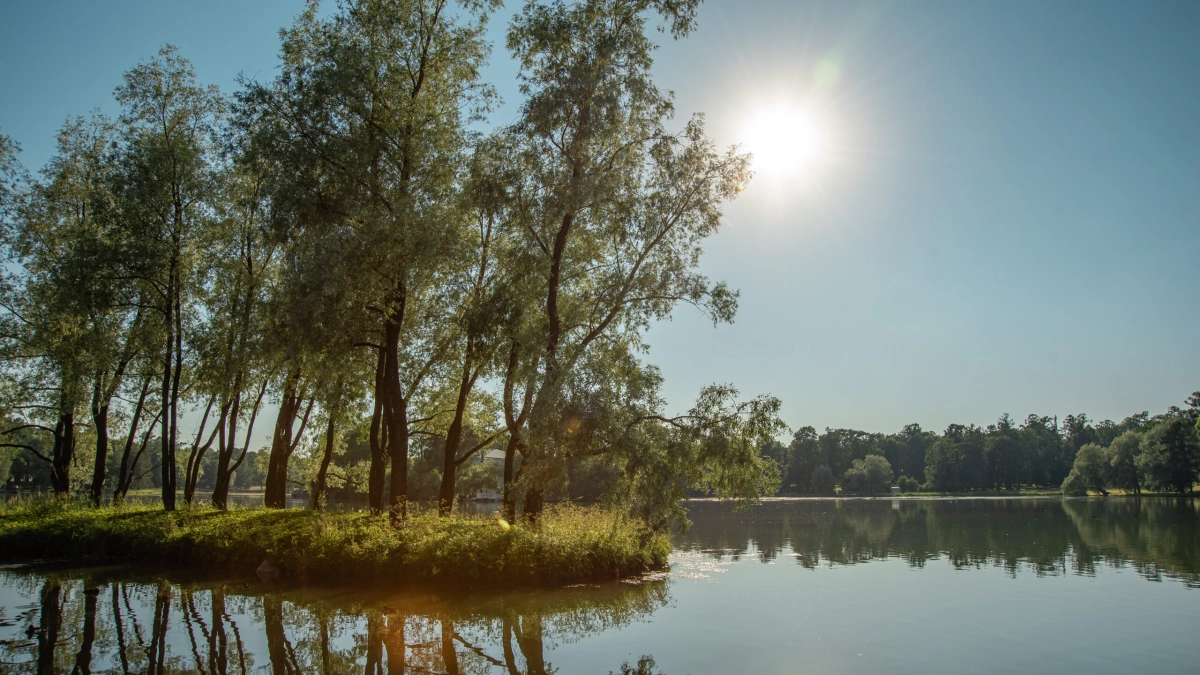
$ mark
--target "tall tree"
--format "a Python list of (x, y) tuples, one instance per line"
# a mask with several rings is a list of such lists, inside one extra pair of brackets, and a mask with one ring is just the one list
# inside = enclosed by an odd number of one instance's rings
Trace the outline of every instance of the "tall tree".
[(314, 3), (284, 35), (282, 73), (272, 86), (252, 86), (244, 100), (272, 120), (267, 147), (281, 150), (278, 160), (294, 179), (288, 189), (290, 216), (282, 224), (291, 239), (308, 241), (292, 251), (319, 255), (319, 259), (293, 259), (298, 270), (332, 266), (348, 287), (342, 297), (361, 314), (350, 327), (361, 331), (355, 341), (377, 352), (370, 491), (372, 511), (382, 510), (384, 458), (390, 456), (392, 473), (389, 511), (396, 520), (405, 515), (410, 407), (440, 351), (438, 338), (418, 329), (423, 306), (434, 299), (438, 272), (455, 229), (444, 227), (454, 211), (453, 195), (466, 141), (465, 125), (488, 96), (477, 75), (488, 51), (482, 37), (486, 12), (493, 3), (468, 2), (455, 9), (444, 0), (349, 0), (329, 19), (318, 19)]
[[(70, 489), (69, 468), (74, 462), (76, 414), (88, 408), (96, 443), (90, 493), (93, 504), (100, 504), (108, 456), (110, 404), (121, 386), (128, 366), (141, 348), (143, 318), (133, 286), (124, 280), (115, 261), (120, 252), (119, 212), (113, 190), (117, 151), (113, 125), (106, 117), (71, 118), (58, 133), (58, 152), (42, 171), (43, 180), (33, 186), (16, 222), (9, 248), (10, 260), (18, 266), (20, 278), (9, 299), (10, 346), (25, 345), (8, 356), (16, 363), (25, 363), (24, 372), (41, 383), (25, 390), (36, 395), (27, 402), (32, 409), (57, 409), (54, 450), (50, 459), (55, 490), (61, 493)], [(45, 395), (57, 398), (52, 404)]]
[(649, 13), (659, 13), (677, 39), (692, 30), (697, 2), (590, 0), (569, 5), (528, 2), (509, 27), (508, 46), (520, 64), (524, 101), (521, 118), (511, 132), (521, 145), (523, 181), (516, 195), (522, 206), (514, 226), (521, 229), (541, 275), (539, 344), (525, 356), (538, 359), (538, 380), (529, 415), (525, 465), (526, 511), (536, 515), (544, 488), (563, 479), (564, 418), (563, 397), (574, 370), (596, 343), (609, 340), (635, 342), (650, 320), (667, 316), (679, 300), (701, 307), (715, 322), (732, 320), (737, 294), (695, 272), (702, 241), (720, 226), (720, 203), (736, 195), (749, 178), (748, 158), (731, 151), (720, 155), (704, 135), (702, 119), (693, 117), (679, 134), (668, 133), (665, 124), (672, 114), (670, 96), (657, 89), (650, 76), (652, 42), (645, 33)]
[(176, 502), (178, 421), (184, 360), (184, 330), (194, 310), (193, 298), (197, 287), (195, 268), (204, 225), (212, 216), (212, 203), (217, 191), (216, 158), (219, 151), (217, 133), (227, 105), (215, 86), (198, 86), (192, 65), (171, 44), (126, 73), (115, 95), (124, 108), (121, 122), (126, 136), (124, 222), (129, 231), (130, 249), (124, 262), (147, 287), (147, 305), (156, 315), (160, 330), (161, 385), (162, 497), (165, 509), (173, 510)]
[(1140, 454), (1136, 462), (1150, 486), (1164, 490), (1170, 490), (1183, 494), (1190, 493), (1200, 471), (1200, 442), (1193, 421), (1181, 415), (1174, 415), (1166, 418), (1143, 435)]

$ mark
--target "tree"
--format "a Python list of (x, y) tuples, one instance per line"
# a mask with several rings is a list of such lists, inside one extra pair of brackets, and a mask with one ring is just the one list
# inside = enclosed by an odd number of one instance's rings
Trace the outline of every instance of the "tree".
[(384, 458), (391, 457), (390, 513), (396, 521), (405, 514), (411, 405), (417, 400), (431, 370), (444, 355), (443, 326), (424, 322), (437, 302), (438, 278), (459, 227), (445, 227), (457, 217), (454, 191), (466, 141), (465, 125), (485, 106), (489, 91), (479, 81), (478, 72), (488, 52), (482, 38), (487, 3), (466, 3), (460, 13), (443, 0), (350, 0), (330, 19), (318, 19), (314, 3), (283, 36), (284, 65), (273, 86), (251, 85), (242, 102), (266, 120), (258, 148), (283, 168), (289, 180), (278, 189), (281, 234), (292, 241), (289, 266), (302, 276), (320, 269), (331, 270), (340, 283), (329, 295), (358, 311), (346, 326), (356, 334), (354, 342), (374, 351), (377, 359), (371, 432), (372, 456), (369, 490), (372, 511), (383, 510)]
[[(787, 429), (778, 416), (780, 400), (769, 396), (760, 396), (748, 401), (738, 401), (738, 391), (730, 386), (712, 385), (703, 389), (696, 402), (686, 415), (675, 417), (649, 416), (638, 424), (629, 426), (620, 441), (609, 446), (610, 455), (625, 460), (616, 500), (653, 527), (664, 527), (672, 523), (687, 524), (681, 502), (689, 490), (701, 490), (743, 506), (755, 503), (761, 496), (774, 494), (779, 485), (779, 471), (774, 462), (760, 455), (758, 449), (764, 442)], [(586, 440), (588, 427), (571, 425), (569, 409), (565, 435)]]
[(652, 42), (645, 35), (646, 14), (653, 10), (664, 17), (674, 37), (682, 37), (693, 28), (696, 2), (590, 0), (576, 5), (528, 3), (511, 24), (507, 43), (520, 65), (524, 101), (521, 118), (511, 131), (518, 144), (523, 180), (514, 192), (521, 207), (513, 224), (525, 234), (525, 247), (540, 273), (539, 347), (525, 352), (525, 359), (537, 359), (537, 383), (530, 408), (523, 473), (526, 512), (536, 518), (545, 488), (564, 479), (568, 418), (564, 417), (564, 397), (575, 370), (599, 341), (634, 343), (652, 318), (665, 318), (679, 300), (701, 307), (716, 322), (732, 319), (737, 297), (722, 284), (713, 285), (695, 271), (701, 241), (716, 231), (720, 221), (719, 204), (737, 194), (748, 179), (748, 158), (732, 151), (719, 155), (704, 135), (702, 119), (694, 117), (677, 136), (663, 126), (672, 113), (671, 101), (650, 80)]
[(815, 430), (812, 426), (805, 426), (795, 431), (787, 449), (787, 463), (784, 484), (803, 491), (811, 485), (810, 478), (818, 466), (822, 463), (819, 454), (818, 437)]
[(935, 491), (963, 491), (983, 487), (986, 476), (986, 460), (984, 454), (984, 431), (973, 425), (967, 426), (952, 424), (930, 449), (927, 457), (926, 479)]
[(1078, 491), (1081, 486), (1085, 494), (1089, 491), (1099, 492), (1107, 497), (1107, 487), (1112, 483), (1112, 453), (1110, 448), (1106, 448), (1094, 443), (1088, 443), (1080, 447), (1076, 455), (1071, 473), (1064, 482), (1064, 492), (1068, 492), (1068, 482), (1071, 490)]
[(988, 485), (994, 487), (1002, 487), (1009, 490), (1017, 489), (1025, 480), (1027, 464), (1018, 430), (1008, 414), (1004, 414), (995, 425), (989, 427), (985, 445), (985, 453), (987, 465)]
[(120, 250), (118, 216), (113, 190), (116, 157), (113, 124), (97, 114), (89, 119), (71, 118), (58, 133), (58, 152), (42, 171), (43, 180), (33, 185), (15, 223), (9, 247), (10, 260), (19, 271), (8, 298), (9, 359), (26, 379), (27, 409), (38, 410), (37, 418), (54, 408), (57, 412), (54, 429), (39, 425), (57, 438), (50, 458), (31, 451), (51, 464), (54, 487), (61, 494), (70, 489), (69, 467), (76, 462), (77, 427), (85, 423), (75, 417), (87, 407), (95, 440), (94, 465), (89, 493), (92, 503), (100, 504), (108, 457), (110, 405), (123, 383), (125, 371), (141, 348), (143, 313), (130, 286), (115, 269), (114, 258)]
[(853, 461), (851, 468), (846, 471), (844, 475), (845, 484), (850, 490), (868, 495), (884, 494), (889, 491), (893, 478), (893, 474), (891, 466), (887, 459), (879, 455), (870, 455), (863, 459), (857, 459)]
[(813, 491), (820, 495), (830, 495), (834, 494), (835, 488), (835, 479), (832, 471), (827, 465), (823, 465), (816, 468), (813, 472), (810, 479), (810, 484)]
[(1200, 470), (1200, 441), (1192, 421), (1177, 415), (1160, 422), (1142, 437), (1141, 452), (1137, 459), (1137, 466), (1145, 476), (1148, 485), (1161, 490), (1172, 490), (1181, 494), (1190, 493)]
[(1140, 454), (1142, 438), (1140, 433), (1136, 431), (1128, 431), (1113, 439), (1109, 447), (1110, 479), (1112, 486), (1130, 491), (1136, 495), (1140, 495), (1143, 482), (1142, 474), (1138, 464), (1138, 458)]
[(174, 510), (176, 498), (178, 422), (184, 359), (184, 332), (194, 310), (193, 299), (197, 286), (194, 272), (202, 230), (209, 219), (216, 190), (217, 129), (227, 105), (215, 86), (198, 86), (192, 65), (170, 44), (153, 57), (127, 72), (115, 96), (125, 109), (121, 119), (127, 149), (123, 161), (123, 224), (127, 229), (128, 248), (122, 258), (128, 274), (145, 284), (145, 304), (158, 316), (161, 365), (162, 499), (166, 510)]

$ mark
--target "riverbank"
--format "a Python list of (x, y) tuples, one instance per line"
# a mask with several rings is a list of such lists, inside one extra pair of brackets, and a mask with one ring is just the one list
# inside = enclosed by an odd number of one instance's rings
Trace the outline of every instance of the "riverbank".
[(251, 572), (266, 561), (284, 577), (327, 583), (358, 582), (486, 587), (548, 586), (633, 576), (663, 566), (670, 551), (669, 538), (637, 522), (597, 507), (559, 507), (548, 509), (537, 527), (517, 523), (506, 528), (493, 517), (460, 515), (441, 519), (431, 512), (412, 514), (401, 528), (392, 528), (385, 517), (356, 512), (317, 512), (305, 510), (244, 509), (225, 512), (209, 509), (183, 510), (170, 513), (154, 507), (132, 505), (96, 509), (81, 505), (50, 501), (10, 507), (0, 514), (0, 561), (9, 563), (49, 560), (88, 564), (121, 562), (170, 567), (199, 567)]

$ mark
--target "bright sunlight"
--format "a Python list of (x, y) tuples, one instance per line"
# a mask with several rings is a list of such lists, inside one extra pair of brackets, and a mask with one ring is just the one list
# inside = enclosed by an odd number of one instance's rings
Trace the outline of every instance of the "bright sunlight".
[(805, 173), (819, 156), (822, 148), (822, 136), (820, 127), (809, 112), (790, 104), (780, 103), (760, 108), (749, 118), (743, 131), (744, 147), (753, 155), (752, 167), (757, 177), (771, 181), (791, 179)]

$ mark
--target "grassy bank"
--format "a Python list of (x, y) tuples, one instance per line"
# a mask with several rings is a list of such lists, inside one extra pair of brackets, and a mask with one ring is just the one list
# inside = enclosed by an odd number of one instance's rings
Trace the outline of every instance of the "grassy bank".
[(21, 562), (38, 559), (93, 563), (132, 562), (162, 566), (183, 566), (252, 571), (266, 559), (286, 576), (312, 582), (379, 581), (479, 587), (553, 585), (630, 576), (663, 565), (671, 547), (666, 536), (599, 508), (562, 507), (549, 509), (537, 527), (518, 524), (506, 530), (496, 520), (482, 516), (437, 517), (432, 513), (413, 514), (401, 528), (390, 528), (386, 518), (355, 512), (249, 509), (224, 512), (207, 509), (167, 513), (156, 507), (134, 506), (95, 509), (75, 504), (44, 502), (7, 507), (0, 515), (0, 561)]

